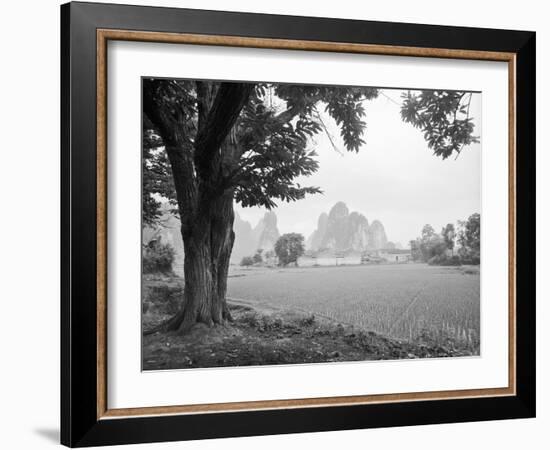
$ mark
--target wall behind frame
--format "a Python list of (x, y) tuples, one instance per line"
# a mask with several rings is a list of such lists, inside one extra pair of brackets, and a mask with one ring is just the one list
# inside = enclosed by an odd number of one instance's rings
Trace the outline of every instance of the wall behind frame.
[[(5, 25), (0, 29), (3, 61), (0, 77), (3, 90), (0, 117), (4, 133), (0, 183), (3, 200), (0, 233), (3, 238), (0, 257), (2, 321), (0, 336), (2, 344), (2, 381), (0, 391), (3, 402), (0, 417), (6, 425), (0, 438), (0, 446), (13, 449), (57, 447), (59, 404), (59, 130), (59, 0), (30, 0), (26, 2), (9, 2), (1, 7)], [(351, 0), (332, 2), (281, 0), (270, 2), (207, 0), (126, 1), (133, 4), (318, 16), (531, 30), (537, 31), (537, 80), (550, 79), (550, 35), (544, 3), (531, 0), (521, 2), (501, 1), (496, 12), (494, 3), (465, 0), (460, 3), (431, 0), (419, 1), (358, 2)], [(400, 448), (429, 450), (483, 448), (516, 449), (529, 444), (529, 448), (540, 449), (547, 445), (547, 430), (550, 425), (550, 387), (544, 383), (538, 383), (538, 419), (338, 432), (180, 443), (128, 446), (137, 449), (220, 449), (229, 450), (323, 448)], [(550, 260), (544, 257), (550, 250), (550, 235), (539, 231), (537, 238), (538, 277), (538, 381), (550, 377), (550, 354), (543, 343), (550, 343), (550, 327), (542, 325), (550, 318), (550, 279)], [(541, 150), (550, 147), (550, 138), (539, 131), (537, 146), (538, 230), (550, 229), (550, 177), (543, 175), (550, 170), (550, 155)], [(537, 88), (538, 130), (550, 121), (550, 115), (543, 106), (550, 101), (550, 86), (539, 81)]]

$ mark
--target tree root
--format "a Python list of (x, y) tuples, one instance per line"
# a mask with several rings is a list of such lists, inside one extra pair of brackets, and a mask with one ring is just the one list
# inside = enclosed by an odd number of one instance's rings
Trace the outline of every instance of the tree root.
[(216, 323), (212, 320), (207, 322), (194, 320), (185, 320), (185, 309), (181, 310), (173, 316), (150, 329), (143, 331), (143, 336), (148, 336), (160, 332), (165, 333), (175, 331), (182, 335), (187, 334), (193, 327), (195, 325), (199, 323), (203, 323), (211, 328), (217, 325), (224, 326), (235, 321), (231, 314), (227, 303), (223, 303), (222, 320), (220, 323)]
[(183, 320), (184, 311), (182, 310), (170, 318), (159, 324), (151, 329), (143, 331), (143, 336), (146, 336), (154, 334), (158, 332), (165, 332), (174, 331), (178, 330)]
[(222, 319), (223, 317), (224, 322), (234, 322), (234, 320), (230, 312), (227, 302), (224, 302), (222, 314)]

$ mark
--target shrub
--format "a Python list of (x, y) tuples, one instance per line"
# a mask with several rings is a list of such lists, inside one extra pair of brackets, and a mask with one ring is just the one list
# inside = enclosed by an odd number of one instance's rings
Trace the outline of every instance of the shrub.
[(309, 326), (313, 326), (315, 323), (316, 319), (314, 315), (312, 314), (308, 316), (300, 319), (299, 322), (300, 326), (306, 327)]
[(173, 286), (162, 285), (158, 286), (151, 286), (147, 292), (147, 300), (150, 304), (149, 307), (154, 306), (159, 312), (167, 314), (174, 314), (178, 312), (181, 300), (183, 296), (183, 290), (181, 286)]
[(255, 265), (256, 264), (261, 264), (263, 261), (262, 253), (263, 251), (262, 249), (258, 249), (252, 258)]
[(438, 255), (434, 256), (428, 260), (428, 264), (430, 265), (453, 266), (459, 266), (462, 264), (460, 258), (456, 255), (454, 255), (450, 257), (444, 254), (440, 254), (442, 255)]
[(480, 263), (480, 259), (479, 255), (471, 255), (464, 257), (462, 260), (462, 264), (469, 265), (479, 265)]
[(179, 309), (183, 295), (183, 288), (180, 286), (161, 285), (157, 286), (153, 285), (146, 289), (145, 296), (146, 294), (143, 304), (147, 304), (146, 310), (143, 311), (144, 313), (148, 310), (157, 312), (163, 314), (175, 314)]
[(244, 257), (243, 257), (240, 263), (241, 266), (248, 267), (253, 265), (254, 264), (254, 260), (252, 257), (248, 256)]
[(143, 273), (153, 273), (172, 274), (172, 267), (175, 256), (175, 252), (172, 246), (169, 243), (163, 244), (160, 239), (154, 240), (145, 246), (143, 253)]

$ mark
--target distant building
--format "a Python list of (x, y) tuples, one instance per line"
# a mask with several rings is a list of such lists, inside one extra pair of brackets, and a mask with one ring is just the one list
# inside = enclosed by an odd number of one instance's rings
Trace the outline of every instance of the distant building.
[(340, 252), (332, 250), (323, 250), (315, 252), (311, 251), (298, 258), (298, 266), (303, 267), (322, 266), (361, 265), (385, 263), (404, 263), (411, 260), (411, 253), (409, 250), (393, 249), (382, 249), (377, 251), (362, 252), (350, 250)]
[(397, 263), (402, 263), (412, 260), (411, 250), (392, 248), (387, 249), (382, 249), (377, 251), (378, 256), (388, 262)]

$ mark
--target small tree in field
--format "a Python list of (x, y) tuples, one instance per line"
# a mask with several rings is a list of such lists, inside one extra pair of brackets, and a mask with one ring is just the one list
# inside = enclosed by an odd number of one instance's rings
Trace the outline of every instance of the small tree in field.
[(304, 243), (304, 238), (301, 234), (295, 233), (289, 233), (281, 236), (276, 242), (274, 250), (279, 260), (279, 265), (286, 266), (291, 263), (297, 264), (298, 258), (305, 252)]
[(243, 257), (240, 263), (241, 266), (245, 267), (249, 267), (253, 265), (254, 263), (254, 261), (252, 257), (248, 256), (244, 257)]

